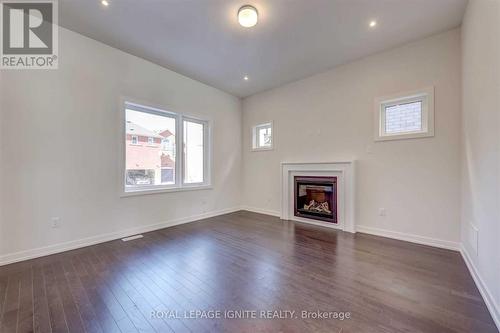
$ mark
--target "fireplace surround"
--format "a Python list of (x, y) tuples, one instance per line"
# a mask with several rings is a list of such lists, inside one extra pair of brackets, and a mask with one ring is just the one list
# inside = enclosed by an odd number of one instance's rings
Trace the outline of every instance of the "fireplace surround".
[[(355, 161), (348, 161), (344, 162), (281, 162), (281, 203), (280, 218), (283, 220), (290, 220), (332, 228), (354, 233), (356, 232), (355, 219)], [(295, 215), (295, 177), (320, 177), (327, 178), (336, 177), (337, 210), (336, 223), (328, 221)]]

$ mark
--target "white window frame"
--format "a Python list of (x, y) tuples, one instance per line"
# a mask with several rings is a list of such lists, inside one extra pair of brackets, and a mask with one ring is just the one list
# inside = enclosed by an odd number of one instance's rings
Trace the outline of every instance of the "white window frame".
[[(139, 136), (135, 135), (131, 135), (131, 145), (139, 145)], [(134, 137), (135, 139), (136, 142), (134, 144)]]
[[(374, 131), (374, 141), (383, 141), (421, 138), (434, 136), (434, 87), (427, 87), (417, 90), (404, 92), (388, 96), (380, 97), (375, 100)], [(393, 133), (386, 133), (386, 127), (385, 118), (386, 108), (397, 105), (411, 103), (420, 101), (422, 104), (422, 130)]]
[[(269, 121), (267, 122), (258, 124), (253, 126), (252, 129), (252, 151), (267, 151), (272, 150), (274, 149), (275, 133), (273, 125), (273, 121)], [(260, 146), (259, 137), (259, 130), (263, 128), (270, 128), (271, 130), (271, 145), (268, 147), (262, 147)]]
[[(121, 126), (120, 137), (121, 154), (120, 163), (120, 195), (123, 197), (137, 195), (171, 192), (191, 190), (203, 190), (212, 188), (212, 121), (203, 117), (188, 115), (167, 111), (169, 108), (161, 106), (155, 106), (154, 104), (135, 100), (130, 98), (122, 98), (120, 102), (120, 122)], [(142, 112), (167, 116), (176, 119), (176, 145), (175, 143), (176, 158), (174, 171), (175, 175), (175, 184), (157, 185), (143, 185), (132, 188), (126, 188), (126, 147), (124, 138), (126, 137), (126, 109), (130, 109)], [(184, 183), (184, 160), (183, 139), (184, 135), (183, 130), (183, 120), (187, 120), (200, 123), (204, 125), (204, 181), (199, 183)]]
[(206, 179), (211, 174), (206, 172), (210, 169), (210, 160), (209, 158), (210, 150), (207, 143), (210, 142), (210, 129), (209, 122), (195, 118), (187, 116), (181, 116), (182, 124), (181, 122), (182, 132), (182, 145), (184, 145), (184, 121), (196, 123), (203, 125), (203, 132), (204, 136), (203, 141), (203, 152), (204, 156), (203, 163), (204, 161), (203, 170), (203, 176), (204, 182), (198, 183), (184, 183), (185, 167), (185, 159), (184, 150), (182, 153), (182, 167), (182, 171), (181, 178), (183, 187), (193, 187), (202, 186), (206, 184)]
[(148, 145), (153, 146), (155, 145), (154, 137), (148, 137)]

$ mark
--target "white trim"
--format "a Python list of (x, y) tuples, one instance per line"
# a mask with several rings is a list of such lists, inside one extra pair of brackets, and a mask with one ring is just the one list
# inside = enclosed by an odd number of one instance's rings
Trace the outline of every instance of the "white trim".
[[(251, 151), (255, 152), (262, 151), (267, 151), (274, 150), (274, 140), (275, 136), (274, 127), (273, 121), (270, 121), (262, 123), (252, 126), (252, 147)], [(258, 130), (262, 128), (268, 128), (268, 126), (271, 130), (271, 145), (268, 147), (264, 146), (260, 146), (260, 142), (258, 134)]]
[[(374, 141), (383, 141), (421, 138), (434, 136), (434, 85), (417, 90), (407, 91), (387, 96), (379, 97), (375, 99), (374, 112)], [(402, 103), (416, 102), (414, 101), (422, 101), (422, 129), (419, 131), (405, 132), (390, 134), (385, 133), (385, 107)]]
[[(212, 189), (212, 181), (213, 163), (212, 159), (213, 141), (212, 128), (214, 123), (211, 119), (194, 115), (187, 113), (179, 113), (171, 111), (169, 107), (159, 105), (152, 103), (142, 101), (124, 96), (121, 96), (119, 100), (119, 123), (121, 127), (119, 143), (119, 185), (118, 194), (122, 197), (160, 193), (194, 190)], [(152, 185), (131, 187), (126, 187), (126, 143), (123, 139), (126, 135), (126, 112), (127, 106), (134, 110), (141, 112), (157, 114), (161, 114), (167, 117), (175, 118), (176, 124), (176, 131), (175, 135), (176, 139), (175, 184)], [(204, 181), (201, 183), (184, 183), (184, 150), (182, 149), (184, 137), (184, 120), (203, 124), (204, 132)]]
[(262, 147), (260, 148), (252, 148), (251, 150), (252, 152), (267, 151), (271, 151), (275, 149), (272, 147)]
[(399, 240), (424, 245), (440, 248), (456, 251), (460, 251), (460, 243), (423, 236), (401, 232), (387, 230), (385, 229), (371, 227), (359, 225), (357, 225), (355, 229), (359, 232)]
[(242, 210), (256, 213), (273, 216), (276, 217), (280, 217), (280, 212), (278, 211), (262, 209), (254, 207), (246, 206), (242, 206), (241, 209)]
[(137, 227), (115, 232), (99, 235), (42, 247), (21, 251), (0, 256), (0, 266), (54, 254), (97, 244), (123, 238), (135, 235), (162, 229), (173, 226), (192, 222), (208, 218), (240, 211), (240, 207), (236, 207), (226, 209), (175, 219), (150, 225)]
[(475, 266), (466, 248), (461, 244), (460, 252), (473, 279), (487, 307), (498, 330), (500, 331), (500, 306), (495, 300), (491, 292), (484, 281), (479, 273), (479, 270)]
[(143, 235), (141, 234), (133, 236), (132, 236), (120, 239), (123, 241), (126, 242), (134, 240), (143, 238)]
[[(181, 187), (198, 187), (209, 186), (211, 185), (212, 165), (212, 129), (212, 121), (204, 119), (184, 115), (180, 115), (181, 125), (180, 123), (182, 137), (180, 142), (181, 142), (180, 148), (181, 152), (178, 156), (181, 156), (182, 160), (182, 171), (180, 177), (180, 181)], [(184, 122), (189, 122), (198, 124), (202, 125), (203, 131), (203, 182), (193, 183), (186, 183), (184, 177), (186, 173), (185, 169), (186, 165), (185, 161), (186, 155), (182, 148), (185, 147), (184, 136)]]
[(214, 187), (210, 185), (195, 185), (191, 186), (187, 185), (180, 187), (168, 186), (168, 185), (164, 187), (157, 186), (156, 188), (141, 188), (143, 189), (125, 191), (120, 194), (120, 197), (127, 197), (141, 195), (159, 194), (164, 193), (181, 192), (185, 191), (206, 190), (210, 190)]

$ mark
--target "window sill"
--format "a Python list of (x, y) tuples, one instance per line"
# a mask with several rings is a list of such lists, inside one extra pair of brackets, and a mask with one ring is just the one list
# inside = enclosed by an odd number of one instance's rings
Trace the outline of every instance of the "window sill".
[(126, 197), (142, 195), (158, 194), (163, 193), (178, 192), (189, 191), (202, 190), (206, 190), (213, 189), (213, 185), (198, 185), (194, 186), (174, 187), (165, 188), (150, 189), (139, 189), (126, 191), (122, 191), (120, 197)]
[(265, 151), (271, 151), (275, 149), (272, 147), (261, 147), (259, 148), (252, 148), (251, 152), (252, 150), (252, 152)]
[(414, 139), (432, 137), (434, 136), (434, 133), (430, 131), (425, 131), (427, 132), (419, 132), (407, 133), (388, 135), (380, 135), (375, 137), (375, 141), (384, 141), (399, 140)]

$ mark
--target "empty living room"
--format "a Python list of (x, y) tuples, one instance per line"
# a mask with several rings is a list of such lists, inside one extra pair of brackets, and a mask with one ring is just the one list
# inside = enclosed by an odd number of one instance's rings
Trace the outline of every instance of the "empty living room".
[(228, 332), (422, 333), (500, 333), (500, 0), (0, 0), (0, 333)]

